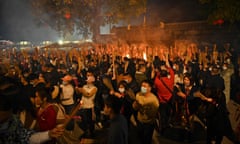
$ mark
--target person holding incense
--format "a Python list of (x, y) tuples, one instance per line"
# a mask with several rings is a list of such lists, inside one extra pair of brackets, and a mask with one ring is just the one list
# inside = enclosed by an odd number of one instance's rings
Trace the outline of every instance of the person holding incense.
[(22, 123), (19, 119), (14, 112), (14, 105), (20, 104), (16, 102), (16, 99), (19, 98), (21, 92), (22, 92), (20, 84), (15, 80), (11, 78), (3, 76), (0, 76), (0, 116), (1, 114), (0, 121), (0, 143), (8, 143), (29, 144), (43, 143), (48, 141), (59, 137), (63, 134), (64, 130), (64, 128), (60, 127), (53, 127), (47, 130), (41, 131), (43, 132), (38, 132), (24, 128), (23, 124)]

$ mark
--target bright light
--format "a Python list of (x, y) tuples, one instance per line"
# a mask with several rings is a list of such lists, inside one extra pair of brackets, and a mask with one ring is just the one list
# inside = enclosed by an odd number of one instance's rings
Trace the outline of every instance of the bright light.
[(125, 55), (127, 56), (125, 57), (130, 58), (130, 55), (128, 54)]
[(73, 41), (73, 43), (79, 43), (79, 41)]
[(51, 44), (51, 41), (43, 41), (42, 43), (45, 45), (50, 44)]
[(91, 39), (87, 39), (84, 41), (88, 42), (92, 42), (92, 40)]
[(143, 58), (146, 62), (147, 60), (147, 56), (145, 52), (143, 54)]
[(27, 41), (26, 41), (22, 41), (21, 40), (20, 45), (27, 45), (31, 43)]
[(64, 41), (60, 40), (59, 39), (58, 44), (62, 45), (64, 43), (62, 42)]

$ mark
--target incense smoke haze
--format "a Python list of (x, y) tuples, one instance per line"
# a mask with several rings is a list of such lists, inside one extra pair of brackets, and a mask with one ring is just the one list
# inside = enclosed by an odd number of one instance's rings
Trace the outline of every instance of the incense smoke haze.
[(27, 4), (26, 1), (22, 0), (1, 0), (1, 29), (0, 34), (3, 38), (4, 39), (8, 39), (14, 41), (28, 40), (31, 41), (41, 41), (55, 38), (57, 34), (57, 32), (53, 30), (52, 31), (50, 27), (46, 26), (48, 25), (39, 27), (37, 24), (37, 20), (35, 19), (31, 13), (30, 9), (30, 5)]
[[(46, 40), (58, 41), (59, 37), (58, 32), (50, 28), (47, 24), (43, 25), (39, 25), (40, 20), (38, 20), (32, 15), (30, 6), (26, 0), (0, 0), (0, 40), (5, 39), (13, 41), (17, 41), (26, 40), (33, 42), (38, 42)], [(159, 22), (175, 22), (184, 21), (199, 20), (201, 14), (199, 10), (200, 6), (196, 0), (148, 0), (147, 14), (146, 15), (147, 20), (147, 24), (159, 24)], [(100, 28), (102, 33), (109, 33), (109, 26)], [(132, 20), (131, 23), (142, 23), (142, 17), (136, 20), (138, 21)], [(73, 35), (70, 39), (79, 39), (80, 36)]]

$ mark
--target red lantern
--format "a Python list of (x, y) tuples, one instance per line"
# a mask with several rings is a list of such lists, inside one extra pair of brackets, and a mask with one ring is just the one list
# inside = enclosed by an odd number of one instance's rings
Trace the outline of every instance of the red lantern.
[(225, 22), (224, 21), (223, 19), (219, 19), (218, 22), (219, 25), (221, 25)]
[(217, 25), (219, 23), (216, 21), (217, 20), (213, 21), (213, 25)]
[(64, 16), (66, 19), (70, 19), (71, 17), (71, 16), (70, 12), (66, 12)]
[(214, 21), (213, 20), (213, 25), (221, 25), (225, 22), (224, 21), (223, 19), (219, 19)]

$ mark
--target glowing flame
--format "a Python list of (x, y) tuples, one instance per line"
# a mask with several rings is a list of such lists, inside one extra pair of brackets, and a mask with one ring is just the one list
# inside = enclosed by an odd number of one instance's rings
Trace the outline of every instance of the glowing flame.
[(147, 56), (145, 52), (143, 54), (143, 58), (146, 62), (147, 59)]

